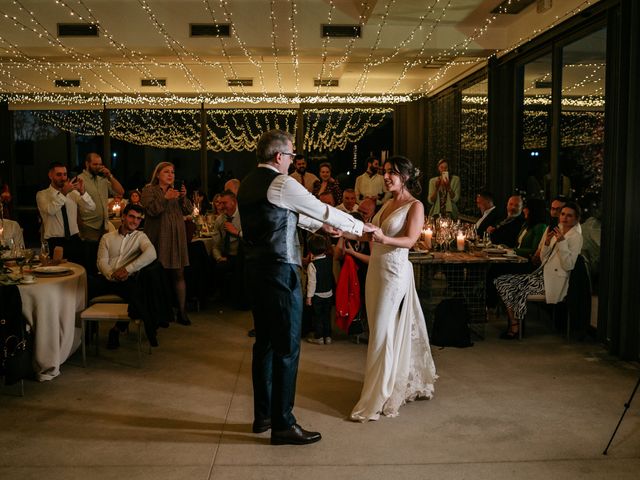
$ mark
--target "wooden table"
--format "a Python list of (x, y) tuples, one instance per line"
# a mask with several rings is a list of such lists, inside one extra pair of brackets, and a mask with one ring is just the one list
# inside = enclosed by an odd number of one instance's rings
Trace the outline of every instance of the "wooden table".
[(490, 255), (483, 251), (473, 252), (440, 252), (428, 253), (410, 252), (409, 259), (413, 263), (416, 286), (428, 326), (431, 327), (435, 318), (435, 309), (445, 299), (457, 298), (464, 301), (470, 318), (470, 326), (475, 333), (484, 339), (484, 326), (487, 321), (486, 306), (486, 274), (491, 264), (504, 263), (527, 263), (527, 259), (522, 257), (502, 255)]

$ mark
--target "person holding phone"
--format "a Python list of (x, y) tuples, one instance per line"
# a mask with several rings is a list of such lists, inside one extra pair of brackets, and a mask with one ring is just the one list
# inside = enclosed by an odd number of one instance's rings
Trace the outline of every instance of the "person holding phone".
[(158, 254), (158, 259), (164, 268), (170, 273), (178, 302), (178, 313), (177, 322), (184, 325), (192, 324), (186, 313), (186, 286), (183, 268), (189, 265), (184, 216), (191, 214), (193, 207), (186, 194), (186, 188), (183, 182), (176, 182), (174, 166), (171, 162), (160, 162), (155, 168), (150, 181), (142, 190), (142, 203), (146, 208), (145, 232), (153, 244)]
[(449, 174), (447, 160), (441, 159), (437, 165), (439, 175), (430, 179), (429, 183), (428, 200), (432, 206), (428, 216), (444, 216), (457, 219), (458, 215), (457, 201), (460, 199), (460, 180), (458, 176)]
[(554, 230), (558, 224), (561, 211), (567, 202), (567, 198), (563, 195), (559, 195), (552, 200), (550, 207), (550, 219), (548, 227), (544, 232), (536, 251), (531, 257), (531, 261), (534, 266), (540, 266), (541, 262), (541, 258), (540, 257), (543, 245), (548, 232)]
[(541, 261), (541, 266), (531, 273), (522, 275), (504, 275), (497, 278), (494, 283), (498, 292), (506, 307), (509, 323), (506, 331), (500, 337), (508, 340), (519, 338), (519, 320), (523, 320), (526, 316), (527, 306), (527, 296), (532, 295), (544, 295), (546, 304), (555, 304), (560, 302), (567, 296), (570, 274), (575, 265), (583, 244), (583, 238), (580, 224), (581, 210), (579, 206), (572, 202), (568, 202), (561, 208), (559, 223), (555, 228), (548, 227), (541, 242), (542, 246), (540, 255)]

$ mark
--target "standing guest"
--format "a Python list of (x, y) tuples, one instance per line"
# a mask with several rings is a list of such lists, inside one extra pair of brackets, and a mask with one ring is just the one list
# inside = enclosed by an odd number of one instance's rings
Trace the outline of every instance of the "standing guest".
[(184, 216), (191, 214), (193, 207), (186, 195), (186, 188), (183, 183), (178, 191), (174, 186), (175, 176), (174, 165), (169, 162), (161, 162), (156, 167), (153, 173), (149, 184), (144, 187), (142, 193), (142, 202), (146, 208), (145, 232), (156, 249), (160, 263), (171, 275), (178, 303), (178, 315), (177, 322), (183, 325), (192, 324), (186, 313), (186, 287), (184, 273), (184, 267), (189, 265), (186, 234)]
[(412, 265), (408, 257), (409, 250), (417, 240), (424, 224), (424, 208), (421, 202), (414, 197), (411, 192), (419, 193), (418, 172), (407, 157), (394, 156), (385, 162), (385, 187), (393, 196), (377, 213), (372, 222), (376, 229), (372, 234), (373, 240), (366, 281), (366, 306), (370, 331), (364, 380), (361, 395), (350, 416), (351, 420), (364, 422), (378, 419), (381, 414), (391, 417), (397, 416), (402, 405), (419, 398), (432, 398), (434, 391), (434, 383), (436, 379), (435, 366), (431, 354), (425, 320), (416, 290)]
[[(102, 236), (99, 246), (97, 260), (98, 269), (102, 275), (94, 288), (101, 294), (111, 293), (121, 296), (129, 305), (133, 303), (142, 317), (145, 327), (147, 338), (151, 346), (159, 346), (156, 338), (157, 318), (146, 309), (144, 304), (166, 302), (165, 296), (151, 290), (144, 291), (138, 283), (140, 279), (139, 272), (144, 268), (150, 265), (156, 258), (156, 250), (146, 234), (138, 230), (144, 211), (140, 205), (128, 204), (122, 214), (122, 222), (119, 228)], [(128, 322), (117, 322), (109, 332), (107, 348), (114, 349), (119, 348), (119, 334), (127, 329)], [(152, 302), (144, 302), (143, 296), (155, 294)], [(166, 306), (170, 310), (170, 303)]]
[(493, 202), (493, 195), (487, 191), (482, 191), (476, 195), (476, 203), (481, 213), (481, 216), (475, 225), (478, 237), (482, 238), (488, 227), (493, 226), (495, 227), (499, 221), (499, 214)]
[(454, 175), (449, 175), (447, 160), (441, 159), (437, 165), (439, 176), (429, 179), (428, 201), (432, 206), (428, 216), (439, 216), (457, 219), (458, 215), (457, 201), (460, 199), (460, 180), (458, 176)]
[(570, 275), (582, 248), (583, 240), (579, 222), (581, 214), (580, 206), (572, 202), (567, 202), (560, 212), (560, 223), (552, 229), (548, 228), (542, 242), (541, 257), (542, 265), (532, 273), (521, 275), (506, 275), (498, 277), (495, 281), (496, 288), (506, 307), (509, 323), (506, 331), (500, 337), (509, 340), (519, 338), (519, 320), (525, 319), (527, 308), (527, 296), (532, 295), (544, 295), (546, 304), (555, 304), (561, 302), (567, 294)]
[(242, 230), (240, 216), (238, 211), (236, 195), (229, 191), (225, 191), (220, 196), (225, 208), (224, 213), (217, 218), (214, 224), (213, 235), (213, 254), (216, 265), (216, 279), (220, 281), (225, 298), (230, 298), (235, 306), (242, 306), (244, 293), (243, 284), (243, 265), (240, 244), (242, 236)]
[(82, 240), (86, 258), (85, 262), (92, 267), (87, 270), (91, 273), (96, 273), (95, 260), (97, 256), (98, 243), (101, 237), (108, 229), (109, 216), (108, 197), (116, 197), (121, 199), (124, 194), (124, 189), (120, 183), (103, 163), (101, 156), (93, 152), (86, 155), (83, 172), (78, 177), (83, 181), (86, 191), (91, 197), (96, 206), (94, 210), (79, 209), (79, 232)]
[(59, 246), (63, 248), (65, 257), (71, 261), (85, 265), (86, 256), (84, 255), (79, 235), (78, 220), (78, 209), (90, 211), (95, 210), (96, 206), (91, 196), (85, 191), (83, 179), (79, 176), (69, 181), (67, 174), (67, 168), (59, 162), (54, 162), (49, 165), (48, 176), (51, 182), (48, 188), (37, 192), (36, 197), (37, 206), (43, 223), (43, 239), (48, 242), (50, 252), (54, 252), (55, 247)]
[(356, 194), (354, 189), (348, 189), (344, 190), (342, 198), (342, 203), (336, 207), (339, 209), (347, 213), (352, 213), (358, 211), (358, 205), (356, 202)]
[(499, 245), (504, 245), (511, 248), (516, 246), (520, 232), (525, 221), (525, 219), (522, 213), (523, 207), (523, 198), (519, 195), (514, 195), (508, 198), (507, 209), (507, 216), (495, 226), (489, 226), (486, 230), (490, 235), (492, 243)]
[(367, 161), (367, 170), (361, 175), (357, 177), (355, 184), (356, 201), (361, 202), (368, 197), (375, 201), (377, 206), (381, 205), (388, 196), (385, 192), (383, 176), (378, 173), (378, 170), (380, 166), (378, 158), (373, 157), (369, 157)]
[(292, 177), (302, 185), (310, 192), (312, 192), (315, 182), (319, 181), (318, 177), (312, 173), (307, 171), (307, 162), (302, 154), (297, 154), (294, 161), (295, 171), (291, 173), (290, 177)]
[(320, 179), (314, 182), (312, 192), (313, 195), (319, 198), (321, 194), (326, 192), (332, 194), (334, 202), (332, 205), (334, 205), (341, 202), (342, 193), (339, 184), (332, 176), (332, 169), (331, 164), (327, 162), (320, 163), (319, 171)]
[(321, 440), (320, 433), (307, 431), (299, 426), (293, 413), (300, 347), (302, 307), (303, 303), (300, 281), (301, 252), (298, 243), (296, 225), (311, 231), (316, 231), (321, 228), (330, 233), (336, 233), (336, 229), (358, 235), (371, 229), (347, 214), (320, 202), (295, 180), (287, 175), (294, 154), (291, 134), (280, 130), (273, 130), (263, 133), (257, 144), (258, 167), (243, 180), (238, 195), (239, 208), (243, 223), (243, 235), (247, 268), (253, 299), (252, 309), (256, 336), (253, 352), (252, 370), (254, 397), (254, 413), (253, 432), (260, 433), (272, 429), (271, 444), (308, 444)]
[(331, 332), (331, 309), (333, 305), (333, 288), (334, 280), (332, 266), (332, 258), (326, 255), (328, 244), (327, 239), (322, 235), (312, 235), (308, 241), (308, 246), (311, 256), (311, 260), (307, 267), (307, 282), (306, 305), (312, 307), (312, 322), (316, 335), (306, 340), (311, 343), (328, 345), (332, 343)]

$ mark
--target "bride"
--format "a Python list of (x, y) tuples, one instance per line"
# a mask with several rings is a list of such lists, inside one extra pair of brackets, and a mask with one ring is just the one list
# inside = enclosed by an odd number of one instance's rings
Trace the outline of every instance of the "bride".
[(424, 318), (414, 283), (413, 269), (408, 257), (409, 250), (419, 237), (424, 221), (424, 208), (421, 202), (412, 196), (409, 190), (419, 191), (418, 171), (406, 157), (395, 156), (384, 163), (384, 178), (385, 188), (392, 193), (392, 199), (385, 203), (371, 222), (379, 228), (372, 233), (373, 243), (365, 287), (366, 305), (370, 331), (364, 382), (360, 398), (349, 417), (354, 421), (377, 420), (381, 414), (391, 417), (397, 416), (399, 408), (405, 403), (420, 398), (430, 399), (434, 392), (434, 382), (437, 377), (432, 357)]

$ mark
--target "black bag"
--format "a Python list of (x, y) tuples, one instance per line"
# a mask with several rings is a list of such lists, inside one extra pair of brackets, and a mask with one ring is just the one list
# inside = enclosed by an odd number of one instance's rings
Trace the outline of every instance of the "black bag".
[(22, 313), (22, 303), (18, 289), (14, 286), (0, 286), (0, 304), (2, 308), (0, 315), (0, 376), (4, 378), (6, 385), (12, 385), (25, 378), (33, 377), (32, 356), (32, 347), (33, 343), (30, 335), (26, 331), (26, 321)]
[(432, 335), (430, 340), (432, 345), (444, 347), (449, 346), (462, 348), (474, 346), (470, 339), (469, 320), (469, 315), (463, 299), (459, 298), (444, 299), (436, 308)]
[(361, 320), (360, 316), (356, 316), (350, 324), (348, 330), (348, 335), (359, 335), (363, 333), (364, 331), (363, 327), (363, 323)]

